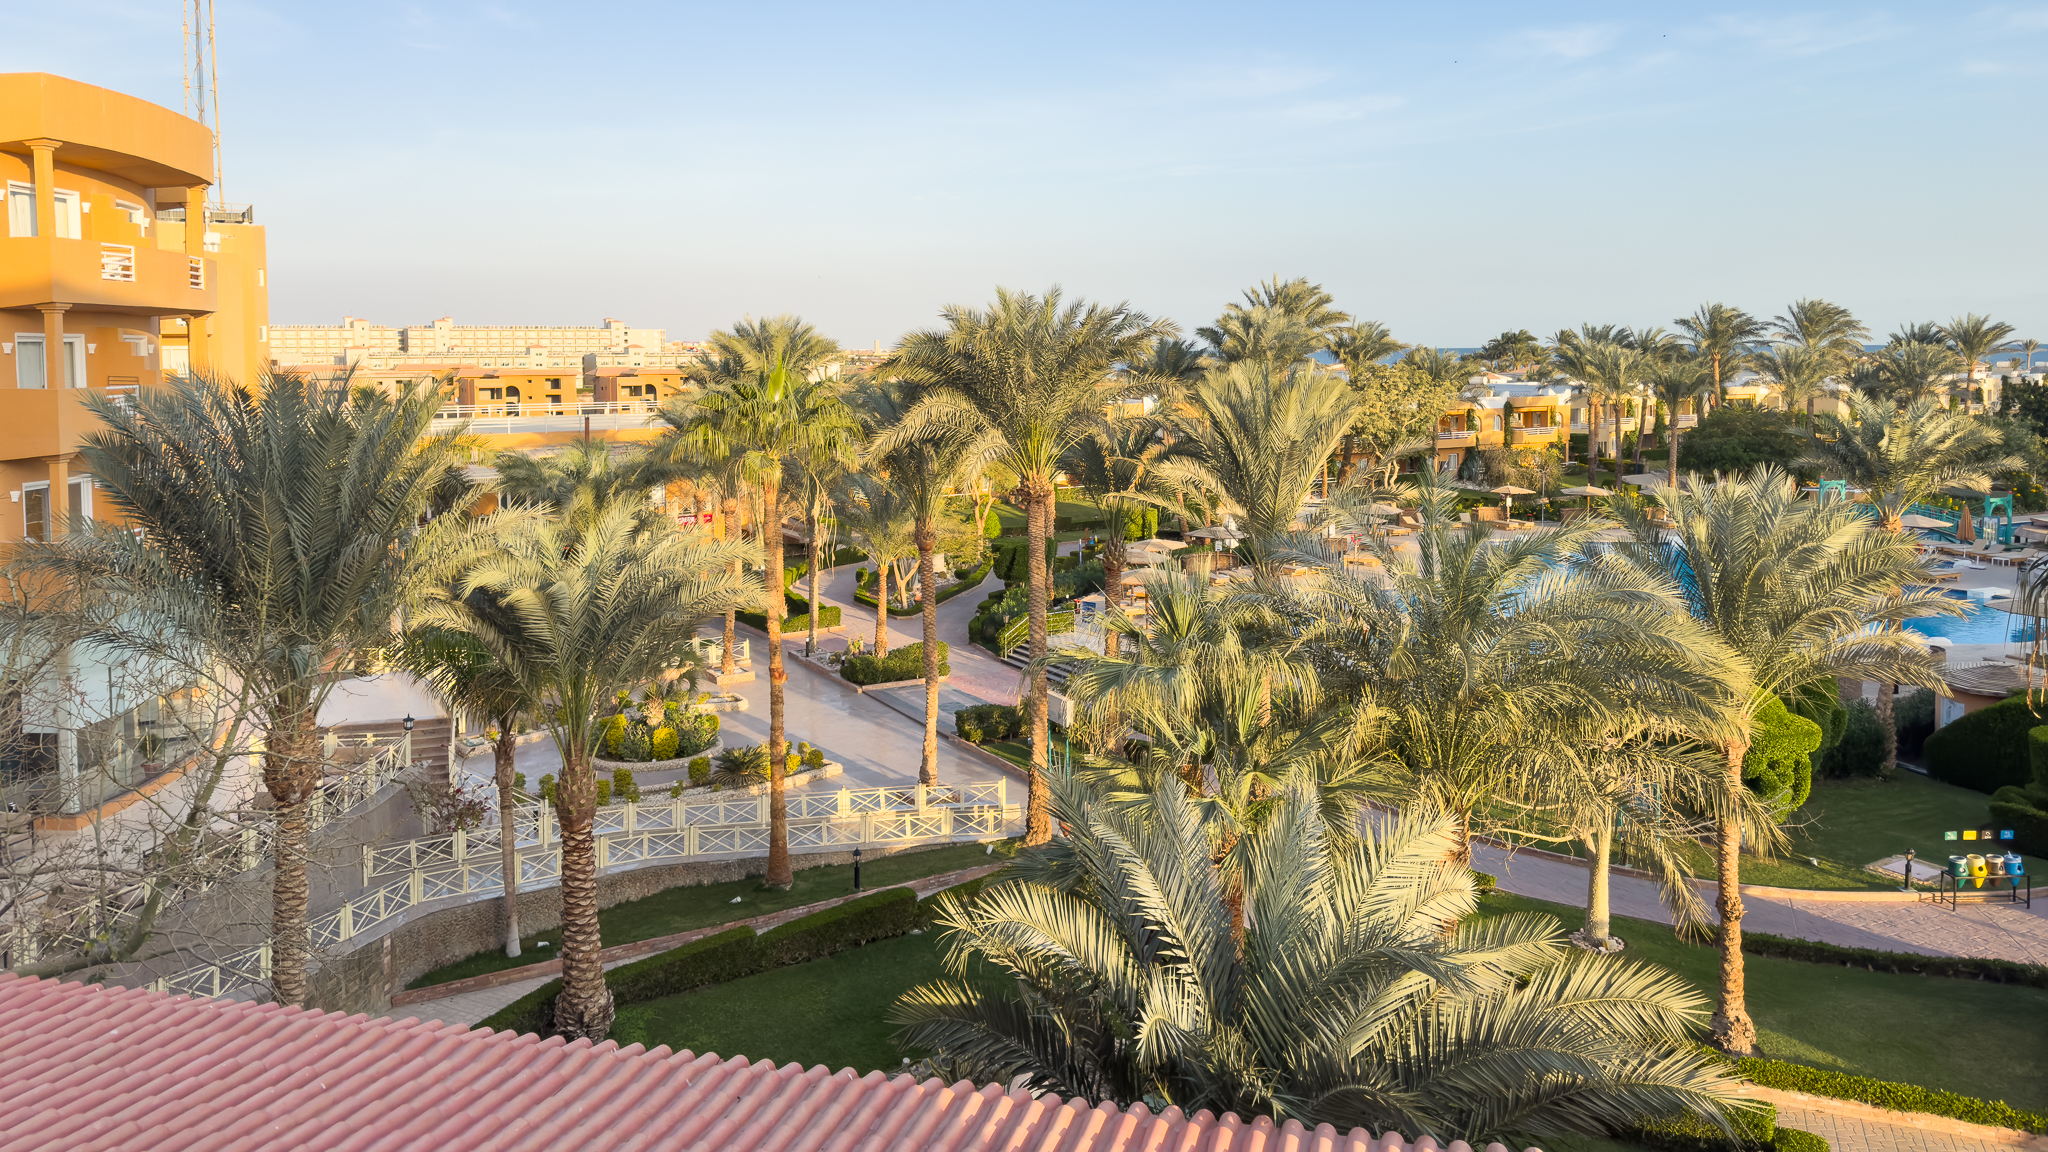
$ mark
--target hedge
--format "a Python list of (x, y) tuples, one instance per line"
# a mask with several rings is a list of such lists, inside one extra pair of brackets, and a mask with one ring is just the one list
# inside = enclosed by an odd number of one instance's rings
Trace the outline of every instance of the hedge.
[[(809, 630), (809, 611), (785, 615), (781, 630), (784, 634)], [(821, 605), (819, 616), (820, 628), (838, 627), (841, 622), (842, 609), (836, 605)], [(758, 630), (765, 632), (767, 628), (766, 614), (744, 611), (740, 611), (735, 614), (737, 619)]]
[(1773, 1139), (1773, 1152), (1830, 1152), (1831, 1147), (1824, 1138), (1814, 1133), (1794, 1128), (1778, 1127), (1775, 1131)]
[(1950, 956), (1933, 956), (1845, 946), (1745, 931), (1742, 951), (1760, 956), (1864, 968), (1874, 971), (1976, 980), (2048, 989), (2048, 967), (2005, 960)]
[(1026, 722), (1024, 709), (1020, 707), (991, 704), (981, 704), (962, 709), (955, 714), (956, 734), (972, 743), (979, 745), (989, 740), (1014, 739), (1020, 735)]
[[(862, 686), (919, 679), (925, 675), (923, 646), (921, 641), (892, 650), (887, 656), (879, 657), (864, 654), (845, 657), (840, 669), (842, 677), (852, 683)], [(949, 647), (942, 642), (939, 646), (939, 675), (950, 675)]]
[(1777, 1131), (1775, 1106), (1767, 1103), (1755, 1102), (1730, 1116), (1736, 1139), (1732, 1141), (1720, 1125), (1692, 1113), (1683, 1113), (1644, 1123), (1632, 1135), (1640, 1143), (1671, 1152), (1720, 1152), (1731, 1147), (1771, 1148)]
[(1853, 1100), (1892, 1110), (1937, 1115), (1974, 1123), (2022, 1130), (2037, 1134), (2048, 1134), (2048, 1115), (2017, 1109), (2000, 1102), (1987, 1101), (1947, 1091), (1873, 1079), (1779, 1061), (1757, 1058), (1744, 1058), (1736, 1062), (1743, 1076), (1762, 1086), (1841, 1099)]
[[(927, 909), (910, 888), (890, 888), (799, 918), (760, 935), (743, 925), (611, 970), (604, 975), (616, 1005), (638, 1003), (830, 955), (872, 941), (903, 935), (920, 925)], [(557, 977), (483, 1021), (480, 1027), (546, 1034), (552, 1027), (553, 1003), (563, 984)]]
[(2031, 775), (2027, 733), (2042, 722), (2029, 708), (2024, 693), (1956, 719), (1928, 736), (1922, 750), (1931, 777), (1988, 794), (2002, 787), (2026, 785)]
[[(939, 605), (964, 592), (977, 588), (986, 578), (995, 562), (993, 558), (986, 560), (963, 580), (940, 590), (933, 602)], [(906, 606), (889, 605), (888, 612), (891, 617), (914, 617), (922, 614), (922, 602)], [(858, 601), (872, 608), (877, 604), (876, 597), (863, 587), (857, 586), (854, 594)]]

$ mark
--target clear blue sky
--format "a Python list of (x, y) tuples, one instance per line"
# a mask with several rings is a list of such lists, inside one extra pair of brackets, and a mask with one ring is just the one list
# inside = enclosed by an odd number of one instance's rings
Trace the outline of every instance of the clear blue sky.
[[(1800, 294), (1847, 303), (1880, 333), (1901, 322), (1986, 311), (2048, 340), (2047, 6), (1734, 7), (1628, 4), (843, 5), (546, 3), (220, 3), (227, 199), (254, 203), (270, 234), (273, 319), (335, 324), (345, 312), (385, 322), (593, 323), (608, 314), (691, 337), (746, 314), (798, 311), (850, 345), (892, 340), (949, 302), (982, 303), (996, 284), (1125, 300), (1193, 328), (1255, 279), (1307, 274), (1408, 341), (1467, 346), (1505, 328), (1662, 323), (1710, 299), (1769, 315)], [(0, 11), (0, 70), (47, 70), (180, 106), (176, 0), (67, 0)]]

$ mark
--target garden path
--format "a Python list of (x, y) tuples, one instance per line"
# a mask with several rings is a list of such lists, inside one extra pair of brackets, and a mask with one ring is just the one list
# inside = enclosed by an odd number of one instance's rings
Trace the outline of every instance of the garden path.
[[(1786, 899), (1746, 894), (1744, 925), (1748, 930), (1855, 947), (1936, 955), (1972, 956), (2041, 964), (2048, 963), (2048, 901), (2034, 907), (1966, 902), (1956, 909), (1925, 902), (1860, 899)], [(1583, 865), (1525, 852), (1511, 856), (1502, 849), (1481, 845), (1474, 847), (1474, 865), (1498, 876), (1501, 889), (1522, 895), (1583, 908), (1588, 878)], [(1613, 914), (1669, 923), (1654, 881), (1617, 874), (1611, 877)], [(1711, 888), (1702, 891), (1712, 912)]]

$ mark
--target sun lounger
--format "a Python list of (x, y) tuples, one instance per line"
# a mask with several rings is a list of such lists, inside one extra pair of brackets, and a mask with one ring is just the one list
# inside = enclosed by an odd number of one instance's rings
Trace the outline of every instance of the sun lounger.
[(1932, 578), (1937, 581), (1950, 581), (1960, 579), (1963, 574), (1961, 571), (1941, 571), (1933, 574)]

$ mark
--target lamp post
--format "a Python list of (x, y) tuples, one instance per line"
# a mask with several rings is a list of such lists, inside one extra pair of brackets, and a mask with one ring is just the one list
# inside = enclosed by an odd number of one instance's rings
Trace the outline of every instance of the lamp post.
[(1909, 848), (1904, 860), (1904, 882), (1900, 891), (1911, 892), (1912, 874), (1912, 867), (1915, 854), (1915, 850)]
[(857, 892), (862, 889), (861, 874), (861, 863), (862, 853), (860, 848), (856, 847), (852, 850), (853, 864), (853, 889)]

